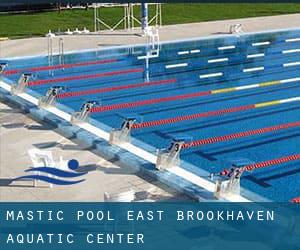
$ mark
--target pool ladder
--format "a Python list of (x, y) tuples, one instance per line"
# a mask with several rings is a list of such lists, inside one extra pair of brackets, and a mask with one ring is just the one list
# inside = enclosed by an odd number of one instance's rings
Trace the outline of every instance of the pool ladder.
[[(49, 70), (49, 75), (53, 75), (53, 71), (51, 68), (54, 64), (53, 47), (53, 36), (48, 36), (47, 45), (48, 61), (48, 65), (50, 69)], [(59, 63), (60, 65), (64, 65), (65, 61), (64, 58), (64, 42), (63, 38), (59, 38), (58, 43), (58, 57)], [(64, 71), (64, 68), (63, 69)]]
[[(59, 63), (60, 65), (64, 65), (64, 42), (63, 38), (59, 38), (58, 49), (59, 47)], [(64, 68), (63, 69), (64, 71)]]
[[(48, 64), (49, 68), (52, 66), (53, 66), (53, 37), (49, 35), (47, 41), (47, 46), (48, 60)], [(54, 74), (53, 73), (52, 70), (49, 69), (49, 76), (50, 75)]]

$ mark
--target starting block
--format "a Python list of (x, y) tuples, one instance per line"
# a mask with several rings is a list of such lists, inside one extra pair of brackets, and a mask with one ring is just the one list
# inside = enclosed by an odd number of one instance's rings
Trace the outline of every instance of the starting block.
[(59, 93), (60, 92), (66, 89), (62, 86), (53, 86), (47, 91), (46, 95), (40, 98), (38, 102), (38, 106), (41, 108), (45, 108), (51, 106), (53, 106), (55, 103), (56, 98)]
[(163, 149), (158, 152), (156, 164), (156, 168), (157, 170), (166, 169), (172, 167), (181, 165), (180, 164), (180, 152), (184, 143), (186, 143), (192, 140), (192, 137), (188, 136), (180, 135), (182, 136), (177, 136), (172, 140), (171, 144), (167, 149)]
[(87, 101), (87, 102), (83, 104), (80, 110), (80, 112), (76, 112), (72, 115), (71, 119), (71, 123), (74, 124), (82, 123), (84, 122), (88, 122), (89, 117), (92, 107), (96, 105), (100, 105), (101, 104), (97, 101)]
[(7, 67), (8, 63), (4, 62), (0, 62), (0, 74), (2, 74), (6, 67)]
[(28, 85), (28, 83), (30, 79), (32, 76), (32, 74), (30, 73), (23, 73), (20, 77), (17, 84), (12, 85), (11, 92), (12, 95), (16, 95), (24, 92), (24, 91)]
[(142, 118), (140, 115), (134, 114), (130, 114), (126, 116), (122, 124), (120, 129), (113, 129), (110, 133), (109, 143), (112, 144), (119, 144), (123, 143), (130, 142), (130, 140), (131, 130), (134, 123), (138, 123), (142, 122)]
[(242, 167), (255, 163), (247, 159), (242, 158), (231, 161), (231, 168), (228, 170), (224, 170), (222, 175), (227, 179), (218, 179), (216, 182), (214, 196), (219, 199), (229, 197), (233, 195), (240, 195), (240, 179), (245, 170)]

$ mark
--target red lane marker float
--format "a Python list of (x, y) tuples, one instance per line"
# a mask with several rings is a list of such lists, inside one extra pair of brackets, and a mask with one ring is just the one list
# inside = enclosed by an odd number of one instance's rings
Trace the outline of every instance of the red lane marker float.
[(148, 82), (139, 83), (135, 84), (131, 84), (122, 86), (109, 87), (105, 88), (92, 89), (79, 91), (69, 92), (63, 93), (58, 95), (58, 98), (62, 98), (75, 97), (85, 95), (89, 95), (93, 94), (109, 92), (128, 89), (134, 88), (145, 87), (154, 85), (167, 84), (175, 83), (176, 81), (176, 79), (166, 79), (168, 80), (163, 80)]
[(300, 197), (299, 197), (292, 199), (291, 202), (294, 203), (300, 203)]
[(215, 137), (204, 139), (194, 141), (186, 143), (183, 144), (182, 148), (196, 147), (199, 146), (207, 144), (211, 144), (224, 141), (232, 140), (244, 137), (267, 133), (276, 131), (290, 128), (295, 127), (299, 127), (300, 125), (300, 121), (296, 121), (298, 122), (287, 123), (269, 127), (261, 128), (259, 129), (242, 132), (227, 135)]
[(300, 158), (300, 154), (295, 154), (297, 155), (292, 155), (276, 159), (266, 161), (249, 165), (242, 167), (243, 170), (247, 171), (251, 171), (257, 169), (268, 167), (273, 165), (277, 165), (292, 161), (299, 160)]
[(206, 91), (204, 92), (199, 92), (188, 94), (173, 96), (160, 98), (145, 100), (133, 102), (126, 103), (122, 103), (96, 107), (91, 110), (92, 113), (99, 112), (109, 111), (117, 109), (131, 108), (134, 107), (147, 105), (159, 103), (163, 102), (167, 102), (182, 99), (193, 98), (202, 96), (206, 96), (211, 94), (211, 91)]
[(173, 123), (179, 122), (196, 119), (206, 117), (215, 116), (224, 114), (237, 112), (242, 111), (250, 110), (255, 108), (255, 104), (251, 105), (248, 105), (236, 107), (220, 110), (206, 112), (202, 113), (198, 113), (189, 115), (176, 117), (158, 120), (134, 124), (133, 123), (132, 129), (137, 129), (149, 127), (158, 126)]
[[(300, 154), (294, 154), (296, 155), (292, 155), (276, 159), (274, 159), (258, 163), (247, 165), (239, 168), (240, 171), (242, 172), (247, 171), (251, 171), (257, 169), (263, 168), (275, 165), (277, 165), (292, 161), (300, 160)], [(219, 173), (222, 176), (228, 175), (229, 171), (230, 170), (225, 169)], [(299, 198), (294, 198), (297, 199)]]
[(94, 78), (98, 78), (108, 76), (118, 75), (125, 74), (134, 73), (143, 72), (143, 69), (141, 68), (137, 68), (135, 69), (123, 70), (108, 72), (101, 73), (95, 74), (83, 75), (67, 77), (63, 77), (59, 78), (49, 79), (34, 81), (28, 83), (29, 86), (41, 85), (44, 84), (62, 82), (67, 81), (78, 80)]
[(24, 72), (27, 71), (36, 72), (40, 71), (53, 70), (65, 68), (70, 68), (84, 66), (97, 65), (102, 64), (106, 64), (110, 63), (117, 62), (117, 59), (106, 59), (108, 60), (91, 61), (76, 63), (60, 65), (48, 66), (35, 67), (31, 68), (19, 69), (15, 69), (4, 71), (3, 75), (4, 74), (7, 75), (11, 75)]

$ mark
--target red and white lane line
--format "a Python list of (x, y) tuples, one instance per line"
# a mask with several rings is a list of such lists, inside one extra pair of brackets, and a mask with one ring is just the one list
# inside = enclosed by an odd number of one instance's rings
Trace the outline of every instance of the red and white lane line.
[(138, 88), (146, 87), (150, 86), (163, 85), (176, 83), (176, 79), (165, 79), (167, 80), (162, 80), (146, 82), (139, 83), (126, 85), (120, 86), (108, 87), (104, 88), (90, 89), (78, 91), (68, 92), (62, 93), (57, 96), (57, 98), (63, 98), (76, 97), (80, 96), (96, 94), (110, 92), (122, 90)]
[(300, 121), (296, 121), (296, 122), (287, 123), (273, 126), (269, 127), (266, 127), (258, 129), (241, 132), (220, 136), (209, 138), (197, 140), (189, 142), (183, 144), (182, 147), (184, 149), (192, 147), (196, 147), (205, 145), (210, 144), (218, 143), (220, 142), (233, 140), (241, 138), (246, 137), (263, 134), (267, 133), (276, 132), (282, 130), (298, 127), (300, 126)]
[(29, 82), (28, 85), (29, 86), (43, 85), (46, 84), (62, 82), (78, 80), (88, 79), (105, 77), (119, 75), (143, 72), (143, 69), (141, 68), (133, 68), (135, 69), (121, 70), (99, 73), (95, 74), (81, 75), (66, 77), (62, 77), (58, 78), (48, 79), (33, 81)]
[(5, 75), (11, 75), (20, 73), (25, 72), (37, 72), (42, 71), (53, 70), (62, 69), (79, 67), (86, 66), (96, 65), (113, 63), (119, 61), (116, 59), (107, 59), (105, 60), (89, 61), (77, 63), (73, 63), (61, 65), (47, 66), (36, 67), (19, 69), (15, 69), (7, 70), (2, 73)]

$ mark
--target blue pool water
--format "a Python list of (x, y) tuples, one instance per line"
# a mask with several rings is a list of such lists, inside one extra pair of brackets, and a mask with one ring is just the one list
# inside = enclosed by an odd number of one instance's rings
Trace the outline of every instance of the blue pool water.
[[(286, 83), (207, 95), (190, 98), (179, 98), (175, 100), (118, 109), (90, 114), (92, 118), (112, 128), (119, 128), (125, 115), (132, 113), (140, 115), (144, 122), (236, 107), (291, 98), (300, 96), (300, 29), (235, 36), (223, 36), (204, 39), (166, 43), (161, 45), (159, 57), (150, 59), (148, 68), (144, 59), (137, 58), (146, 54), (147, 46), (124, 47), (98, 51), (78, 52), (65, 55), (65, 65), (83, 63), (82, 65), (50, 70), (35, 70), (48, 65), (48, 57), (37, 57), (8, 59), (7, 71), (18, 69), (16, 73), (4, 76), (16, 82), (22, 72), (33, 71), (34, 75), (31, 82), (47, 81), (28, 87), (43, 96), (51, 86), (65, 86), (69, 92), (134, 85), (149, 81), (175, 80), (171, 83), (119, 89), (98, 93), (58, 99), (57, 102), (66, 106), (70, 112), (78, 111), (84, 102), (96, 99), (103, 106), (148, 100), (250, 85), (295, 78), (299, 79)], [(158, 149), (167, 147), (173, 137), (179, 134), (189, 136), (196, 140), (300, 121), (300, 100), (287, 103), (252, 109), (245, 111), (207, 117), (134, 130), (132, 136)], [(255, 162), (260, 162), (300, 153), (300, 127), (295, 127), (278, 131), (185, 149), (181, 153), (181, 159), (209, 172), (217, 172), (229, 167), (231, 161), (241, 158), (245, 158)], [(268, 199), (279, 201), (287, 201), (300, 195), (300, 161), (296, 161), (244, 173), (241, 182), (243, 187)], [(92, 77), (93, 74), (115, 72), (101, 77)], [(88, 64), (88, 62), (113, 60), (102, 64)], [(58, 65), (59, 59), (55, 56), (53, 65)], [(208, 74), (218, 74), (209, 78)], [(148, 71), (149, 79), (145, 79)], [(55, 79), (55, 82), (46, 82)], [(92, 76), (87, 78), (81, 76)]]

